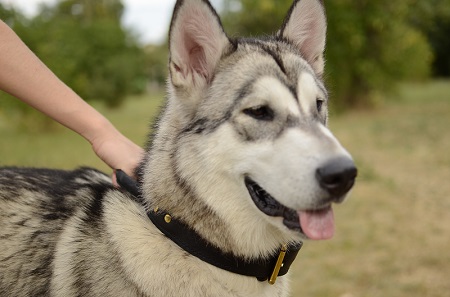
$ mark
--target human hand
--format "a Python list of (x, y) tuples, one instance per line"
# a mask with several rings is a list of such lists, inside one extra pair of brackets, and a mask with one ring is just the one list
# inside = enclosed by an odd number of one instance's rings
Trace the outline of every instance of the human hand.
[[(135, 170), (144, 155), (144, 150), (127, 138), (118, 132), (112, 134), (102, 134), (91, 141), (93, 149), (97, 156), (113, 169), (120, 169), (130, 176), (136, 179)], [(113, 176), (113, 185), (118, 186), (115, 175), (115, 170)]]

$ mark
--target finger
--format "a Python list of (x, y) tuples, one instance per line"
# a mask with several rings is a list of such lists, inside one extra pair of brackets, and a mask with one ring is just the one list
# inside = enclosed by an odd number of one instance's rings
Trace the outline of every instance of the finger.
[(116, 170), (114, 170), (112, 176), (112, 182), (114, 186), (114, 187), (119, 188), (120, 188), (120, 186), (117, 181)]

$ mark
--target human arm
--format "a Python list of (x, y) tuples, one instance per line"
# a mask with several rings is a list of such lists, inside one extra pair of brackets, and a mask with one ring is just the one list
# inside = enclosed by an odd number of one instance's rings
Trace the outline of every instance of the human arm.
[(60, 80), (39, 59), (5, 23), (0, 20), (0, 89), (14, 96), (52, 118), (61, 124), (76, 132), (90, 142), (95, 153), (109, 166), (114, 169), (123, 169), (128, 175), (133, 175), (134, 169), (138, 164), (143, 154), (143, 150), (124, 136), (102, 115), (83, 100), (71, 89)]

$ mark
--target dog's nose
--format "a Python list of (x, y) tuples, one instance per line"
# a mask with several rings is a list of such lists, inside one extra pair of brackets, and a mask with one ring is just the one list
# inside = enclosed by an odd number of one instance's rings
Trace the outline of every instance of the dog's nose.
[(316, 170), (316, 177), (321, 187), (329, 193), (333, 198), (337, 200), (340, 198), (350, 190), (354, 184), (357, 173), (357, 169), (352, 159), (348, 157), (342, 157), (340, 158), (334, 159), (328, 162), (323, 166)]

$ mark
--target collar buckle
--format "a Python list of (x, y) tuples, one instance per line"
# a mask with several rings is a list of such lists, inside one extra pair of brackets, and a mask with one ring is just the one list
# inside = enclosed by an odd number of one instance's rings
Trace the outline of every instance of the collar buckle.
[(280, 252), (276, 263), (273, 271), (268, 281), (270, 283), (268, 284), (274, 285), (278, 277), (279, 273), (281, 269), (284, 265), (283, 262), (286, 255), (287, 249), (287, 245), (283, 245)]

